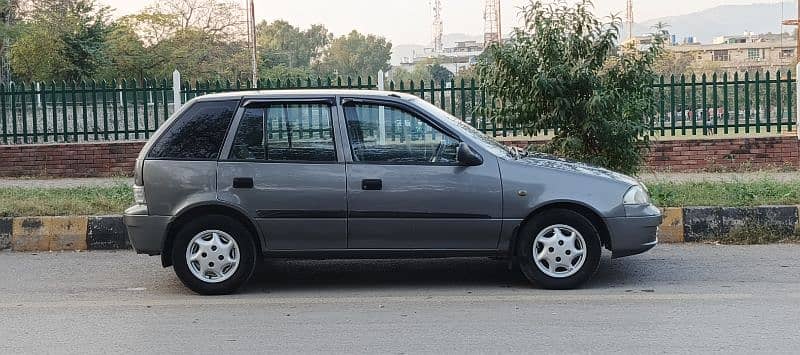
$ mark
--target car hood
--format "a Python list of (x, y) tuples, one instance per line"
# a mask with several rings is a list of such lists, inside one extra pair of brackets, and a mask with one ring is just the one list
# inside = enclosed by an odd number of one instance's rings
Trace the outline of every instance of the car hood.
[(540, 153), (530, 153), (528, 156), (521, 157), (516, 161), (520, 164), (542, 168), (553, 169), (591, 177), (597, 177), (624, 183), (631, 185), (638, 185), (639, 183), (635, 178), (603, 168), (584, 163), (579, 162), (556, 157), (551, 155)]

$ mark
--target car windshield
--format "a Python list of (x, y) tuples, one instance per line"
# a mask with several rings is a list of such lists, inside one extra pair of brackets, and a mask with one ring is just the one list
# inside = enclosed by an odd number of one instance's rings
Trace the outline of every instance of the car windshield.
[(410, 100), (428, 111), (435, 114), (439, 117), (446, 120), (459, 128), (471, 137), (485, 148), (489, 150), (496, 155), (501, 156), (514, 158), (519, 156), (521, 154), (516, 149), (505, 145), (488, 136), (472, 126), (429, 102), (419, 98), (415, 98)]

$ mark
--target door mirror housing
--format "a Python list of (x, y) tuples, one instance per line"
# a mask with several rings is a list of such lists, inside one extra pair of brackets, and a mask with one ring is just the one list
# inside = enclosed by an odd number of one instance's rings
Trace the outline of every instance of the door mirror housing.
[(475, 151), (468, 145), (464, 142), (461, 142), (458, 147), (457, 155), (457, 159), (460, 164), (464, 166), (479, 166), (483, 164), (483, 159), (481, 155)]

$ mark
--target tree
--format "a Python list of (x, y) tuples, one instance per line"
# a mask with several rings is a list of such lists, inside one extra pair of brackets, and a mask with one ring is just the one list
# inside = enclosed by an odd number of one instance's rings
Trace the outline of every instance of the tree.
[(9, 50), (13, 40), (16, 35), (17, 21), (20, 10), (20, 0), (0, 0), (0, 38), (3, 38), (0, 42), (0, 82), (4, 82), (10, 80)]
[(197, 29), (190, 28), (177, 32), (174, 36), (155, 45), (151, 49), (156, 64), (153, 69), (153, 76), (160, 77), (170, 77), (175, 69), (179, 70), (184, 78), (191, 79), (246, 79), (249, 74), (247, 55), (240, 43), (223, 41), (213, 34)]
[(440, 62), (436, 59), (431, 58), (422, 60), (417, 63), (409, 70), (401, 68), (394, 68), (390, 71), (391, 79), (399, 83), (401, 81), (405, 82), (412, 81), (416, 83), (423, 81), (428, 82), (433, 79), (437, 84), (443, 80), (447, 82), (454, 78), (454, 74), (440, 64)]
[(354, 30), (350, 34), (334, 39), (326, 50), (322, 61), (318, 66), (320, 72), (327, 75), (355, 76), (376, 76), (379, 70), (387, 71), (390, 67), (389, 62), (391, 58), (392, 44), (382, 37), (371, 35), (364, 35)]
[(237, 4), (228, 0), (163, 0), (139, 13), (125, 18), (125, 29), (121, 29), (119, 35), (126, 37), (129, 30), (140, 37), (146, 56), (142, 59), (150, 68), (144, 72), (147, 77), (170, 77), (175, 68), (181, 71), (183, 77), (189, 79), (243, 79), (249, 77), (249, 63), (246, 44), (240, 35), (243, 31), (240, 16), (243, 12)]
[(99, 78), (106, 79), (134, 78), (143, 79), (149, 76), (153, 61), (152, 57), (145, 47), (144, 42), (135, 31), (131, 17), (124, 17), (117, 20), (112, 26), (106, 38), (106, 55), (107, 59), (106, 63), (99, 72)]
[(24, 79), (43, 80), (77, 80), (93, 77), (101, 66), (105, 64), (105, 38), (109, 30), (108, 7), (99, 5), (93, 0), (38, 0), (30, 3), (30, 8), (25, 22), (22, 26), (21, 34), (11, 50), (11, 63), (13, 71)]
[(690, 68), (694, 65), (694, 56), (687, 53), (678, 53), (670, 50), (666, 50), (659, 55), (654, 64), (654, 69), (658, 74), (667, 76), (672, 75), (678, 76), (682, 74), (686, 74), (690, 72)]
[(652, 66), (663, 46), (661, 37), (657, 37), (656, 43), (645, 51), (636, 50), (633, 46), (617, 49), (621, 21), (613, 16), (608, 24), (602, 22), (592, 14), (592, 1), (582, 0), (572, 7), (562, 3), (546, 4), (538, 0), (523, 8), (524, 28), (516, 29), (513, 42), (505, 45), (494, 45), (480, 62), (478, 71), (487, 94), (498, 102), (498, 109), (488, 109), (488, 115), (504, 126), (517, 126), (530, 135), (539, 130), (557, 128), (555, 137), (542, 148), (546, 152), (630, 173), (636, 172), (642, 161), (644, 151), (648, 146), (648, 121), (655, 113), (655, 96), (651, 85), (657, 77)]
[(241, 16), (244, 12), (236, 2), (229, 0), (160, 0), (154, 5), (147, 8), (142, 14), (154, 16), (154, 23), (164, 27), (163, 30), (174, 33), (180, 30), (194, 29), (210, 35), (229, 38), (243, 32)]
[(260, 63), (264, 71), (279, 65), (290, 68), (308, 68), (320, 58), (324, 48), (332, 41), (332, 36), (324, 25), (314, 25), (304, 31), (282, 20), (278, 20), (271, 23), (264, 21), (258, 24), (256, 28), (256, 37), (260, 55)]
[(435, 63), (428, 66), (428, 72), (431, 78), (437, 82), (445, 81), (449, 82), (450, 80), (454, 78), (454, 74), (442, 65), (438, 63)]

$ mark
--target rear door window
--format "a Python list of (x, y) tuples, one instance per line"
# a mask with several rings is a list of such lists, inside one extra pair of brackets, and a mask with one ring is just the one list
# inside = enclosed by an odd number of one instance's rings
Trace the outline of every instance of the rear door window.
[(276, 104), (261, 108), (248, 108), (245, 112), (238, 127), (228, 159), (240, 161), (305, 162), (336, 162), (337, 158), (332, 127), (331, 109), (329, 105), (321, 104)]
[(150, 151), (148, 157), (153, 159), (176, 160), (216, 160), (219, 155), (225, 136), (238, 105), (239, 100), (230, 100), (228, 101), (197, 102), (181, 115), (158, 140)]

